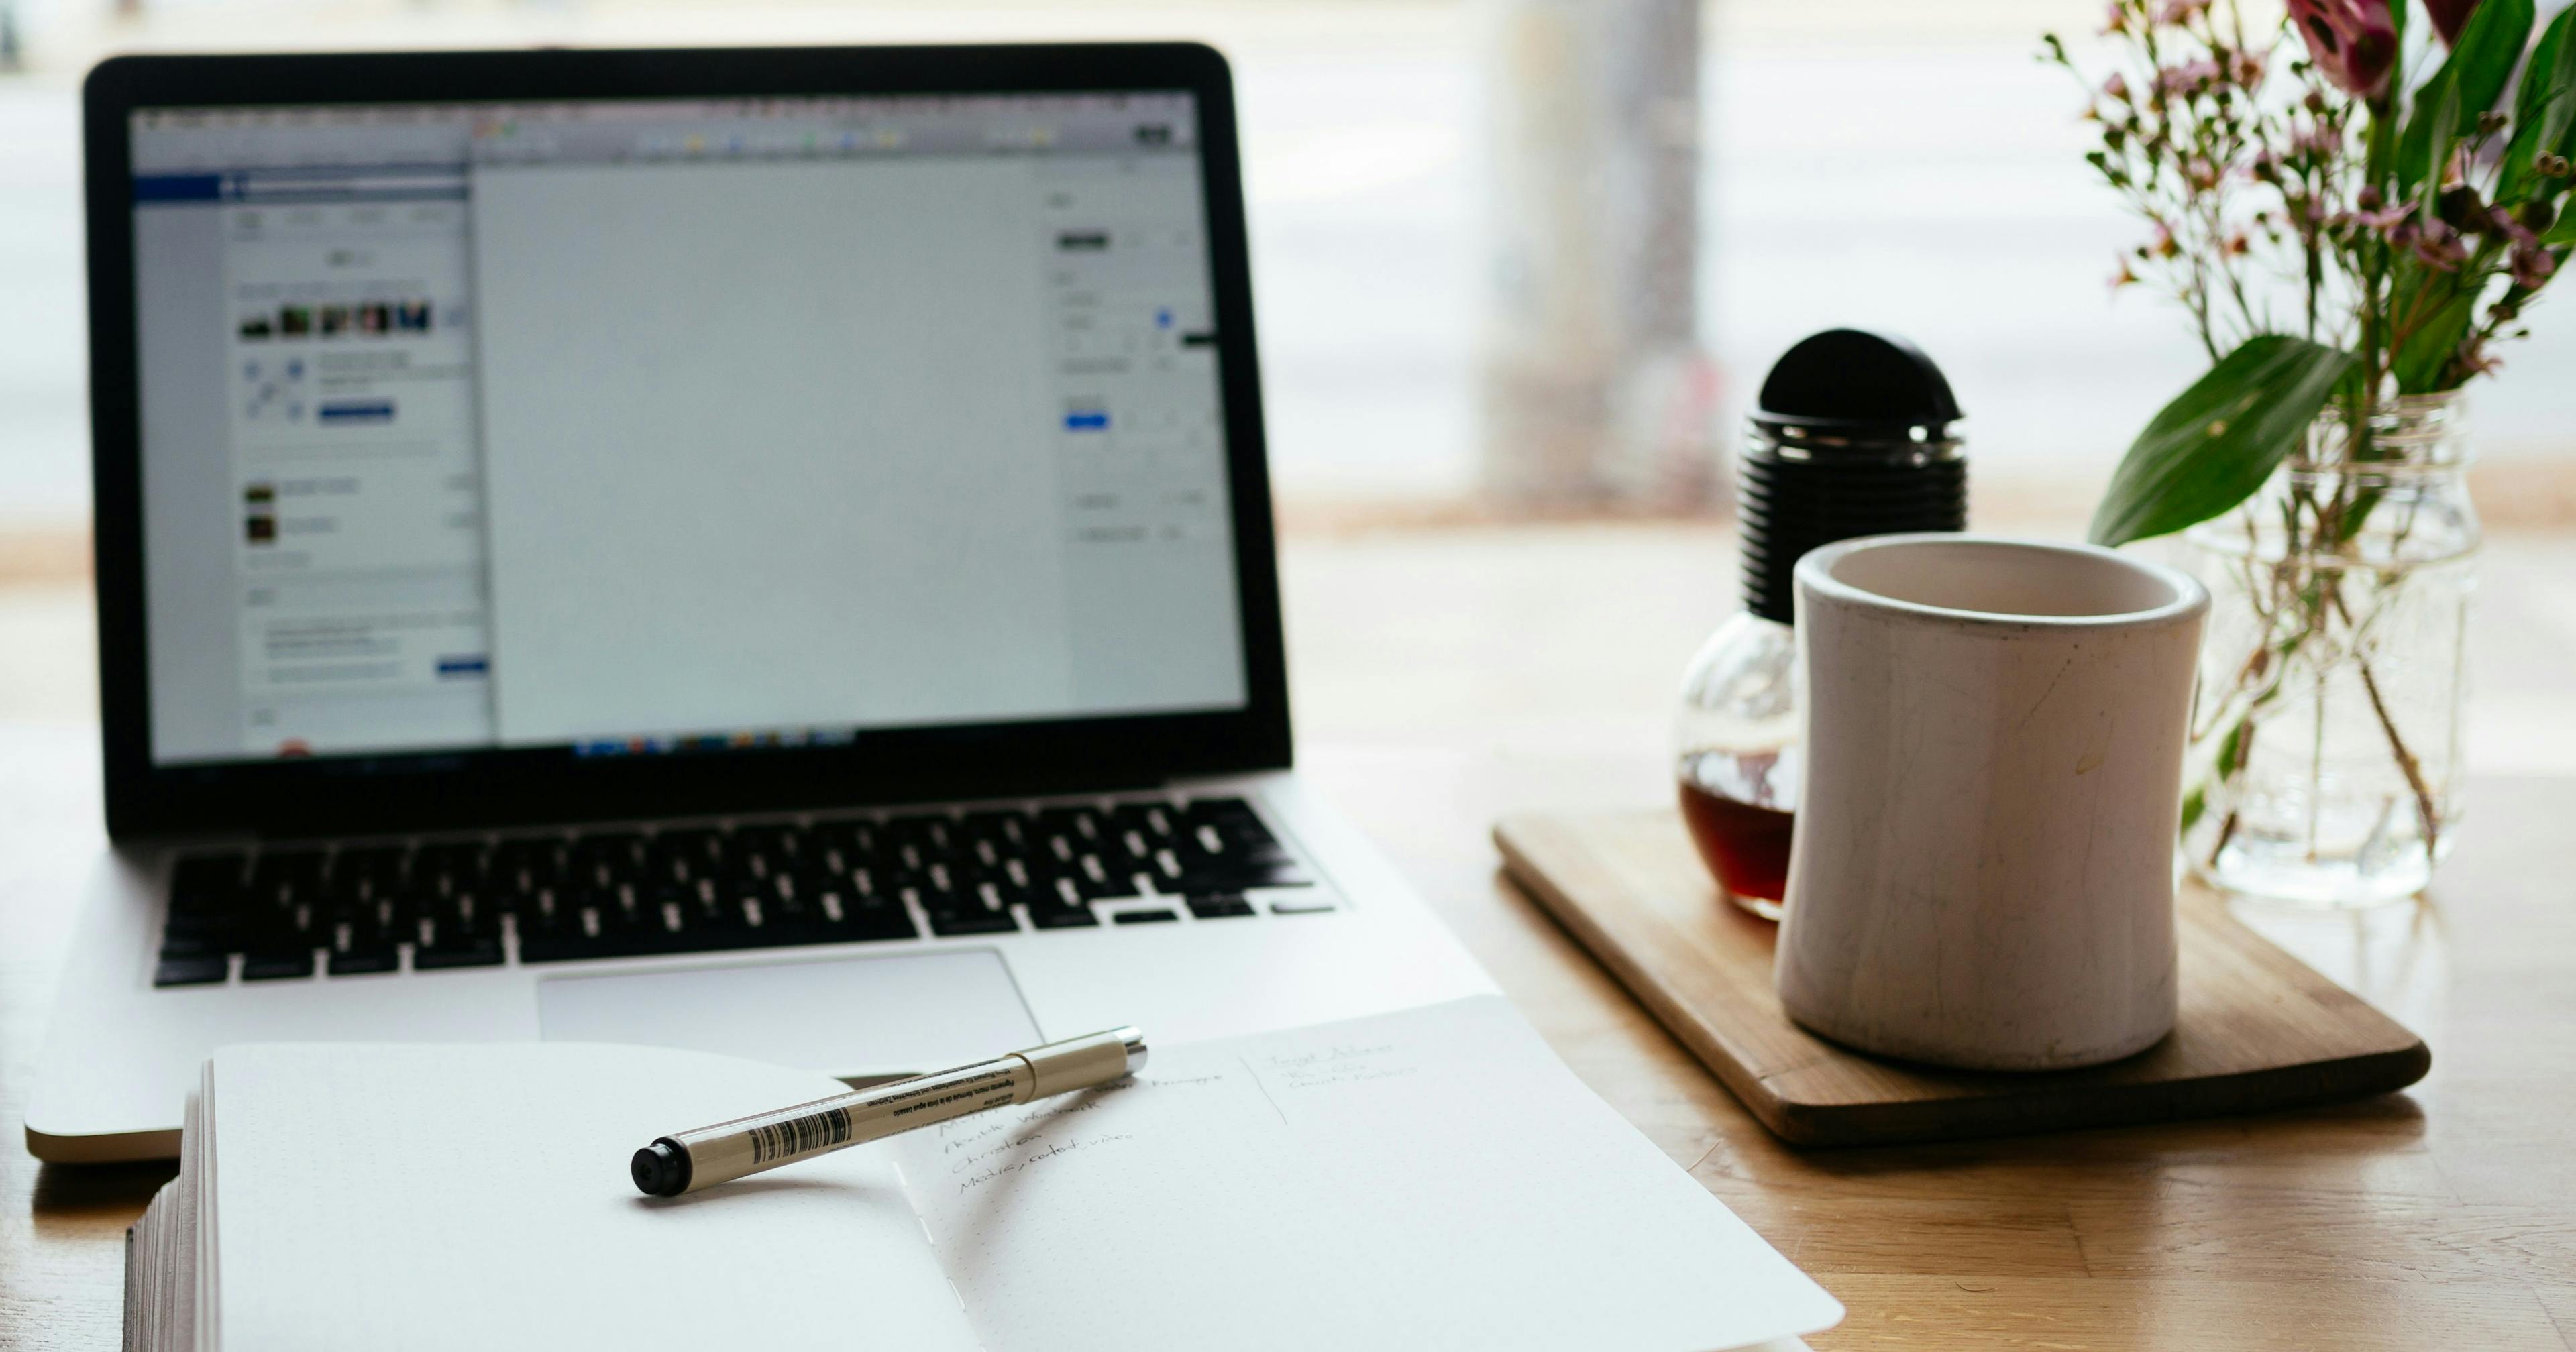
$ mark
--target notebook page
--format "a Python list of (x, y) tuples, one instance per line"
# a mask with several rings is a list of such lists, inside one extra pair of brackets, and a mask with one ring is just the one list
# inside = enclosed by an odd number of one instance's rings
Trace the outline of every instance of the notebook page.
[(186, 1223), (182, 1234), (183, 1254), (177, 1261), (179, 1280), (174, 1318), (179, 1332), (174, 1346), (194, 1348), (212, 1346), (214, 1259), (214, 1168), (209, 1135), (212, 1110), (211, 1063), (200, 1068), (198, 1091), (192, 1095), (191, 1112), (183, 1119), (182, 1162), (183, 1178), (192, 1180), (186, 1194)]
[(905, 1184), (988, 1352), (1144, 1347), (1734, 1348), (1818, 1330), (1840, 1319), (1839, 1306), (1589, 1092), (1498, 996), (1300, 1030), (1157, 1050), (1135, 1081), (915, 1131), (895, 1142)]
[(210, 1079), (219, 1264), (221, 1344), (238, 1349), (683, 1349), (846, 1346), (863, 1320), (872, 1347), (970, 1350), (975, 1342), (880, 1144), (860, 1147), (707, 1192), (666, 1200), (640, 1197), (627, 1174), (632, 1150), (662, 1134), (833, 1093), (838, 1083), (811, 1074), (693, 1052), (583, 1044), (380, 1046), (251, 1045), (218, 1052)]

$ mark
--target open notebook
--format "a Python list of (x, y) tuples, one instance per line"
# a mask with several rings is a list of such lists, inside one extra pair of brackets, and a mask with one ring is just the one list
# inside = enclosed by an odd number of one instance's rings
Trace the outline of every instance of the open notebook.
[(963, 1349), (1392, 1347), (1729, 1349), (1811, 1332), (1839, 1320), (1840, 1307), (1581, 1085), (1504, 1000), (1485, 997), (1340, 1024), (1164, 1049), (1134, 1081), (958, 1120), (673, 1200), (641, 1198), (626, 1175), (632, 1149), (658, 1135), (837, 1092), (838, 1082), (799, 1071), (680, 1050), (606, 1045), (258, 1045), (219, 1051), (188, 1108), (181, 1170), (129, 1237), (128, 1348), (847, 1348)]

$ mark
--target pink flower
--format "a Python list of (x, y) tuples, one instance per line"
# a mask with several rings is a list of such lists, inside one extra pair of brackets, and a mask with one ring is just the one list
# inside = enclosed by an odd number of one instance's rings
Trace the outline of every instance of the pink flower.
[(2529, 248), (2538, 246), (2539, 235), (2523, 221), (2509, 208), (2499, 206), (2489, 209), (2488, 218), (2494, 231), (2504, 236), (2516, 245)]
[(2390, 0), (2288, 0), (2289, 9), (2318, 67), (2341, 89), (2369, 100), (2385, 95), (2397, 52), (2396, 34), (2390, 15)]
[(2510, 267), (2513, 284), (2526, 290), (2536, 290), (2548, 281), (2555, 271), (2556, 261), (2546, 249), (2518, 244), (2510, 255)]
[(2455, 44), (2461, 32), (2480, 0), (2426, 0), (2426, 5), (2436, 29), (2446, 45)]
[(2105, 25), (2102, 31), (2105, 35), (2125, 31), (2128, 19), (2126, 6), (2123, 0), (2108, 0)]
[(2438, 220), (2426, 223), (2413, 242), (2412, 249), (2417, 258), (2428, 267), (2447, 272), (2454, 271), (2466, 261), (2467, 251), (2457, 232)]
[(2209, 6), (2212, 0), (2168, 0), (2157, 16), (2157, 22), (2164, 24), (2181, 24)]
[(2178, 66), (2160, 69), (2157, 74), (2157, 85), (2162, 92), (2189, 94), (2204, 89), (2219, 78), (2222, 71), (2214, 60), (2204, 58)]
[(2129, 101), (2130, 91), (2122, 73), (2114, 72), (2105, 82), (2101, 89), (2104, 95), (2118, 102), (2125, 103)]
[(2294, 132), (2290, 143), (2293, 149), (2309, 154), (2321, 156), (2330, 155), (2341, 147), (2341, 135), (2339, 130), (2323, 122), (2312, 122)]

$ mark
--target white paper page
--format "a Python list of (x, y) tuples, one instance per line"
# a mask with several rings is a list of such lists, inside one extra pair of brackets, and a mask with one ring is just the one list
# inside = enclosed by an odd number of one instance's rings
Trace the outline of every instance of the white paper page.
[(215, 1165), (209, 1132), (213, 1114), (212, 1068), (210, 1064), (200, 1068), (199, 1089), (193, 1097), (193, 1114), (183, 1119), (183, 1172), (194, 1177), (189, 1193), (189, 1220), (183, 1240), (186, 1256), (179, 1261), (180, 1285), (176, 1298), (184, 1314), (177, 1319), (181, 1336), (175, 1346), (198, 1348), (213, 1346), (216, 1267)]
[(642, 1198), (627, 1173), (631, 1152), (656, 1136), (835, 1093), (836, 1082), (804, 1072), (673, 1049), (574, 1044), (469, 1046), (271, 1045), (223, 1049), (214, 1060), (212, 1121), (221, 1251), (219, 1313), (223, 1346), (274, 1352), (314, 1349), (704, 1349), (854, 1346), (970, 1350), (975, 1342), (880, 1145), (860, 1147), (683, 1199)]
[(954, 1122), (897, 1139), (903, 1180), (988, 1352), (1154, 1347), (1392, 1347), (1726, 1349), (1814, 1331), (1839, 1321), (1841, 1307), (1588, 1091), (1500, 997), (1481, 998), (1316, 1028), (1162, 1049), (1136, 1081)]

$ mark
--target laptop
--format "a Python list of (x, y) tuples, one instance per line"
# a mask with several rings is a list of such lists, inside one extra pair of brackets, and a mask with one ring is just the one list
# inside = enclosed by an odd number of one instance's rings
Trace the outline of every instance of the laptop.
[(120, 57), (85, 87), (105, 812), (109, 828), (25, 1113), (29, 1150), (55, 1162), (171, 1156), (196, 1067), (219, 1044), (267, 1040), (594, 1040), (712, 1049), (868, 1081), (1125, 1023), (1173, 1042), (1349, 1017), (1490, 990), (1491, 983), (1368, 843), (1299, 781), (1291, 745), (1232, 99), (1225, 62), (1201, 45)]

